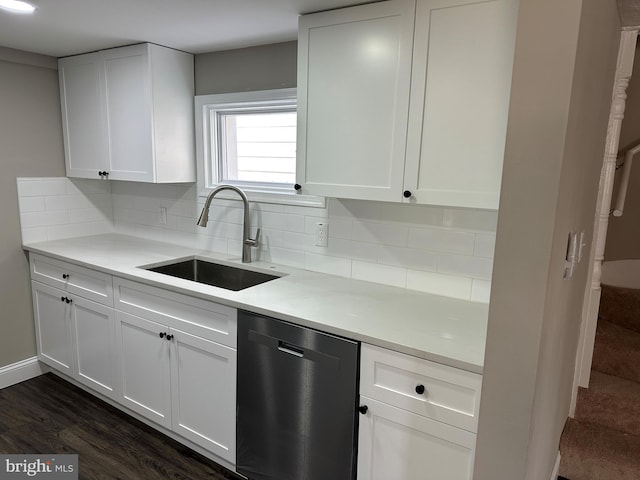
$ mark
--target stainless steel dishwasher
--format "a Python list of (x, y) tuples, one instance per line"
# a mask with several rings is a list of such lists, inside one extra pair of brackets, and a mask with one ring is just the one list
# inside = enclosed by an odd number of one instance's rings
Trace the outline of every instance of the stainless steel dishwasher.
[(237, 441), (237, 472), (253, 480), (354, 480), (356, 468), (356, 434), (359, 363), (359, 343), (346, 339), (240, 310), (238, 318)]

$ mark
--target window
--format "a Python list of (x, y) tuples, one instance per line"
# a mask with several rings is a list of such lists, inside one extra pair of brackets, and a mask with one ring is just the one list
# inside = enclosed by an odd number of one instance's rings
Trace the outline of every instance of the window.
[(283, 89), (249, 92), (196, 96), (196, 116), (199, 190), (201, 195), (206, 195), (211, 188), (223, 183), (236, 185), (246, 191), (250, 199), (269, 202), (324, 206), (324, 200), (316, 197), (297, 195), (294, 189), (296, 161), (296, 89)]

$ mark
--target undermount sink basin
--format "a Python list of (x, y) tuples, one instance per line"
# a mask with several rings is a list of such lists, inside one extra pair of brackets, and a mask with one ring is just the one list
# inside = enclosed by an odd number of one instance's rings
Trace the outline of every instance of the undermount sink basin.
[(211, 262), (198, 259), (189, 259), (153, 267), (141, 267), (147, 270), (167, 275), (197, 282), (234, 291), (238, 291), (276, 279), (281, 277), (278, 276)]

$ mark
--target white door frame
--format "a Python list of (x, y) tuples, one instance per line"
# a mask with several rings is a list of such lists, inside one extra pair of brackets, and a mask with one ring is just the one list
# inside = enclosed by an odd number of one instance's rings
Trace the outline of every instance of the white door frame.
[(626, 104), (626, 92), (632, 73), (637, 39), (639, 29), (622, 29), (615, 76), (603, 164), (600, 177), (593, 236), (589, 261), (589, 269), (582, 314), (582, 322), (575, 367), (572, 398), (569, 416), (574, 417), (578, 387), (588, 387), (590, 375), (601, 292), (600, 282), (610, 213), (621, 127)]

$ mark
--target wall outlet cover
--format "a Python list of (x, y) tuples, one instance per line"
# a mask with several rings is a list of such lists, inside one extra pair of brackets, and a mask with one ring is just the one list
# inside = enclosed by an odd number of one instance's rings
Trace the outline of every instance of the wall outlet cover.
[(315, 236), (315, 246), (328, 246), (328, 224), (320, 222), (316, 223)]

